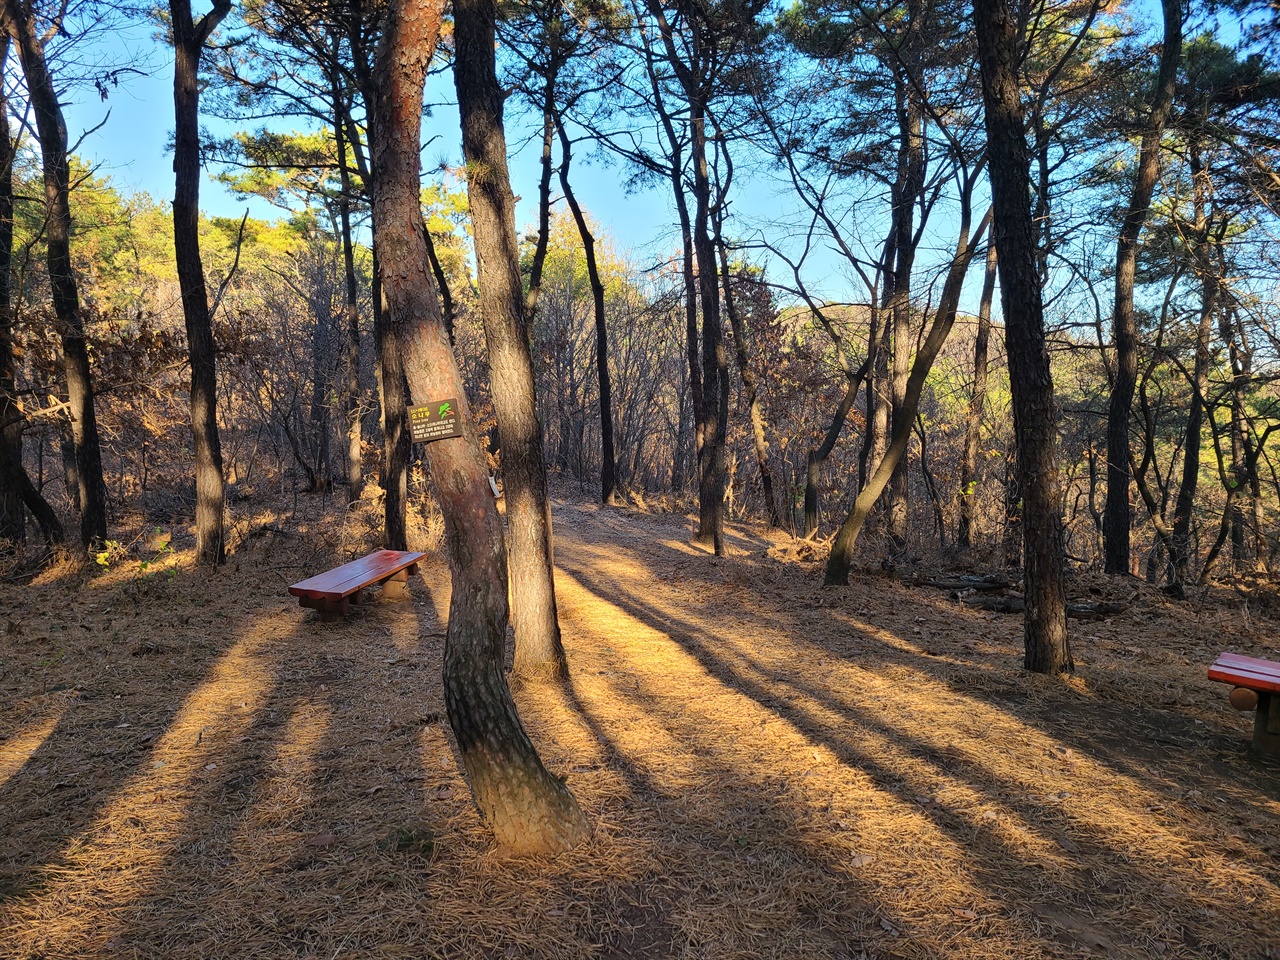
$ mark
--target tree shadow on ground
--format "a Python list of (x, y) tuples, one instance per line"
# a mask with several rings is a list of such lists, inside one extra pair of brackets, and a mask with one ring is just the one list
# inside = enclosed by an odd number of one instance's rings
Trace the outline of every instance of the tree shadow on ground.
[[(734, 629), (754, 617), (727, 615), (716, 625), (686, 617), (650, 589), (639, 595), (622, 576), (610, 577), (605, 559), (588, 548), (581, 552), (560, 550), (559, 563), (605, 602), (682, 646), (710, 676), (781, 717), (813, 743), (832, 750), (844, 765), (867, 774), (884, 794), (909, 797), (937, 832), (970, 851), (966, 860), (983, 887), (1032, 926), (1043, 923), (1071, 943), (1101, 949), (1120, 944), (1135, 951), (1153, 943), (1213, 956), (1217, 921), (1204, 913), (1202, 866), (1230, 870), (1201, 823), (1140, 805), (1144, 799), (1157, 808), (1169, 798), (1149, 791), (1142, 779), (1111, 770), (1082, 743), (1066, 748), (1060, 734), (1071, 725), (1062, 718), (1042, 731), (1034, 727), (1046, 719), (1010, 698), (955, 687), (930, 656), (908, 653), (904, 641), (862, 643), (852, 671), (880, 689), (874, 699), (806, 679), (805, 662), (792, 662), (779, 671), (734, 642)], [(935, 704), (935, 722), (902, 722), (903, 711), (885, 713), (879, 706), (914, 697), (952, 700), (952, 704)], [(1157, 931), (1135, 931), (1127, 916), (1135, 895), (1159, 903), (1169, 921)], [(1246, 922), (1258, 950), (1277, 917), (1274, 891), (1256, 902)], [(983, 756), (982, 741), (996, 733), (1003, 737), (984, 752), (1012, 751), (1039, 766), (1021, 775), (997, 768)], [(1065, 791), (1035, 786), (1040, 780), (1069, 784), (1085, 775), (1100, 786), (1090, 791), (1087, 811)], [(1244, 867), (1235, 879), (1244, 898), (1250, 883), (1275, 881), (1264, 868), (1259, 875)], [(966, 710), (1005, 730), (964, 730)], [(818, 670), (815, 680), (848, 680), (850, 668)], [(958, 787), (973, 794), (968, 805), (938, 799)], [(1107, 819), (1138, 818), (1137, 830), (1111, 830)], [(661, 582), (671, 571), (651, 568), (637, 583)], [(900, 689), (887, 691), (878, 671), (887, 671)], [(785, 634), (787, 618), (777, 617), (768, 629)], [(681, 586), (690, 589), (691, 570), (680, 569)], [(1118, 799), (1116, 793), (1132, 793), (1133, 803)], [(644, 568), (643, 558), (627, 558)], [(1101, 786), (1114, 779), (1114, 790)]]

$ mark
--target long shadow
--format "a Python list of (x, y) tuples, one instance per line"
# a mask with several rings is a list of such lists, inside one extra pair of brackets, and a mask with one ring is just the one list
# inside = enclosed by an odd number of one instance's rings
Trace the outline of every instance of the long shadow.
[[(4, 835), (24, 837), (23, 858), (14, 861), (13, 920), (46, 945), (62, 939), (57, 952), (82, 957), (131, 949), (139, 956), (163, 956), (174, 950), (175, 926), (183, 943), (207, 955), (224, 955), (228, 932), (239, 929), (247, 944), (261, 934), (271, 939), (263, 956), (307, 952), (328, 933), (315, 919), (315, 900), (341, 887), (350, 844), (385, 869), (369, 871), (384, 880), (430, 859), (434, 829), (423, 823), (425, 786), (438, 772), (424, 771), (418, 733), (438, 721), (424, 710), (421, 723), (389, 728), (385, 721), (407, 701), (425, 701), (414, 650), (398, 650), (388, 629), (385, 649), (343, 641), (344, 632), (378, 626), (377, 611), (365, 608), (343, 623), (321, 626), (313, 614), (287, 613), (284, 621), (267, 606), (247, 613), (249, 626), (201, 661), (202, 671), (128, 702), (100, 696), (136, 720), (128, 725), (86, 714), (56, 730), (4, 787)], [(12, 786), (40, 775), (40, 762), (73, 750), (79, 737), (123, 728), (143, 738), (135, 750), (100, 752), (108, 774), (81, 793), (57, 795), (45, 814), (57, 827), (35, 837), (17, 827), (39, 817), (35, 792)], [(350, 793), (356, 803), (389, 807), (389, 821), (354, 826)], [(348, 722), (366, 725), (365, 750), (351, 751)], [(280, 880), (296, 894), (313, 874), (326, 882), (301, 897), (279, 895)], [(123, 879), (103, 888), (93, 878), (105, 871)], [(335, 803), (334, 784), (355, 784)], [(378, 683), (367, 679), (369, 664), (380, 666)], [(85, 911), (59, 909), (69, 896)], [(150, 640), (152, 658), (165, 654)]]
[[(726, 615), (752, 630), (770, 630), (783, 635), (793, 634), (804, 618), (820, 630), (830, 629), (832, 619), (845, 622), (860, 638), (856, 651), (827, 645), (822, 651), (867, 668), (888, 664), (906, 666), (963, 695), (973, 695), (967, 681), (981, 676), (985, 685), (1003, 688), (1003, 702), (990, 691), (984, 697), (1052, 736), (1101, 755), (1100, 745), (1106, 744), (1105, 760), (1118, 772), (1141, 780), (1159, 776), (1159, 770), (1137, 755), (1157, 753), (1154, 744), (1163, 743), (1215, 753), (1183, 766), (1196, 767), (1207, 761), (1229, 784), (1226, 789), (1264, 804), (1269, 797), (1263, 786), (1272, 785), (1272, 795), (1280, 791), (1280, 768), (1246, 760), (1242, 735), (1221, 725), (1211, 731), (1179, 711), (1160, 711), (1087, 697), (1065, 688), (1050, 692), (1039, 690), (1035, 698), (1027, 697), (1026, 680), (1015, 661), (1005, 666), (993, 655), (986, 664), (925, 653), (906, 640), (890, 645), (874, 635), (880, 631), (846, 613), (838, 598), (828, 607), (811, 607), (801, 587), (799, 599), (801, 609), (789, 615), (753, 602), (743, 591), (736, 592)], [(685, 583), (702, 583), (710, 590), (724, 590), (724, 585), (711, 579), (683, 553), (654, 542), (654, 549), (670, 555)], [(913, 611), (935, 610), (951, 620), (958, 612), (933, 597), (911, 597)], [(670, 577), (670, 566), (632, 554), (631, 559), (658, 580)], [(587, 546), (597, 561), (589, 575), (599, 581), (608, 554), (600, 547)], [(744, 574), (754, 565), (770, 575), (769, 567), (740, 559)], [(1100, 678), (1114, 671), (1091, 668), (1092, 674)], [(1138, 686), (1147, 678), (1135, 673), (1131, 686)], [(1240, 766), (1251, 769), (1248, 778), (1240, 777)], [(974, 632), (982, 630), (982, 621), (974, 621)], [(1169, 783), (1175, 789), (1183, 776)]]
[[(792, 941), (835, 950), (840, 954), (870, 940), (866, 932), (877, 928), (877, 917), (893, 913), (865, 885), (846, 875), (833, 873), (824, 851), (809, 849), (794, 839), (806, 826), (776, 803), (777, 788), (762, 776), (728, 762), (715, 751), (686, 740), (678, 742), (710, 782), (719, 778), (736, 783), (733, 792), (691, 798), (688, 788), (667, 785), (654, 773), (639, 765), (607, 728), (607, 722), (591, 704), (601, 696), (620, 705), (624, 713), (664, 727), (666, 720), (651, 702), (615, 679), (600, 681), (607, 691), (589, 699), (580, 692), (582, 680), (574, 679), (564, 692), (565, 705), (596, 739), (604, 765), (621, 776), (627, 788), (626, 796), (615, 801), (626, 809), (614, 813), (640, 817), (639, 831), (659, 830), (668, 870), (643, 878), (644, 894), (633, 899), (623, 911), (624, 935), (611, 931), (596, 941), (609, 959), (687, 956), (710, 931), (700, 930), (701, 922), (682, 923), (676, 914), (720, 909), (748, 913), (754, 908), (733, 902), (733, 896), (744, 894), (712, 869), (698, 870), (711, 859), (745, 862), (757, 874), (781, 870), (804, 871), (811, 883), (820, 878), (823, 906), (806, 905), (801, 897), (797, 916), (772, 916), (768, 902), (757, 908), (755, 942), (734, 945), (751, 953), (762, 948), (777, 953), (779, 941), (790, 934)], [(577, 617), (563, 617), (566, 628), (574, 631)]]
[[(595, 591), (602, 601), (614, 604), (638, 620), (667, 635), (684, 647), (713, 677), (782, 716), (814, 742), (828, 746), (844, 763), (864, 771), (883, 787), (892, 790), (905, 786), (927, 792), (931, 785), (923, 782), (904, 783), (903, 773), (887, 768), (877, 757), (851, 747), (801, 707), (778, 701), (776, 684), (791, 683), (807, 697), (894, 742), (902, 741), (902, 731), (880, 722), (876, 717), (847, 703), (835, 701), (820, 689), (765, 670), (759, 662), (751, 666), (767, 679), (755, 680), (714, 651), (699, 637), (706, 629), (630, 595), (622, 584), (601, 577), (599, 569), (593, 568), (590, 576), (607, 591)], [(987, 792), (980, 781), (993, 779), (991, 773), (938, 750), (916, 745), (911, 752), (947, 777), (964, 776), (976, 792)], [(921, 808), (936, 827), (965, 847), (972, 846), (974, 825), (932, 804)], [(1047, 806), (1024, 802), (1020, 804), (1002, 796), (990, 796), (993, 801), (1017, 811), (1033, 826), (1061, 816)], [(986, 834), (988, 846), (994, 848), (1001, 861), (1020, 865), (1025, 871), (1037, 871), (1041, 864), (1010, 844)], [(974, 858), (974, 869), (993, 894), (1003, 890), (1005, 872), (990, 868), (991, 861), (981, 855)], [(1046, 838), (1064, 847), (1077, 845), (1078, 841), (1049, 834)], [(1195, 899), (1185, 887), (1179, 895), (1183, 907), (1192, 908)], [(1202, 945), (1189, 930), (1183, 945), (1198, 950)], [(1105, 844), (1084, 843), (1096, 853), (1112, 853)], [(575, 570), (562, 549), (559, 563), (569, 571)], [(1152, 877), (1147, 880), (1156, 890), (1167, 876)], [(1109, 938), (1124, 939), (1124, 931), (1108, 930)], [(1051, 901), (1042, 906), (1053, 909)]]
[[(155, 615), (141, 616), (138, 607), (183, 603), (198, 594), (203, 576), (185, 569), (171, 577), (105, 587), (91, 581), (81, 587), (78, 602), (62, 609), (49, 609), (37, 585), (21, 588), (28, 599), (15, 603), (6, 644), (6, 666), (11, 671), (27, 666), (27, 676), (4, 692), (11, 705), (40, 673), (46, 692), (25, 698), (63, 701), (56, 722), (22, 764), (0, 786), (0, 836), (8, 839), (0, 859), (0, 903), (42, 884), (47, 867), (58, 862), (61, 850), (92, 823), (123, 785), (143, 767), (156, 744), (192, 692), (205, 683), (220, 658), (237, 643), (233, 636), (184, 636), (183, 615), (173, 614), (167, 631), (160, 635), (139, 633), (139, 623), (154, 624)], [(71, 647), (60, 637), (30, 637), (38, 622), (49, 622), (48, 634), (66, 634), (73, 630), (96, 635), (92, 641), (75, 643), (72, 662), (64, 656)], [(165, 683), (152, 686), (140, 682), (163, 661)], [(24, 649), (44, 639), (56, 646), (40, 655)], [(83, 626), (80, 619), (92, 616), (98, 620)]]

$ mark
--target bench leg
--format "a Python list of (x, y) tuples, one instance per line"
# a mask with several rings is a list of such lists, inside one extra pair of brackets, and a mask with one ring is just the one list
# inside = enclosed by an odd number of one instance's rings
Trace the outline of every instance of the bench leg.
[(298, 599), (301, 607), (315, 609), (319, 612), (321, 621), (327, 623), (341, 620), (348, 610), (349, 606), (349, 598), (343, 598), (337, 601), (302, 597)]
[(1252, 744), (1253, 750), (1259, 755), (1274, 759), (1280, 759), (1280, 695), (1261, 693), (1255, 714), (1255, 729)]
[(404, 570), (397, 573), (383, 582), (382, 591), (382, 598), (392, 600), (404, 600), (409, 598), (408, 585), (408, 571)]

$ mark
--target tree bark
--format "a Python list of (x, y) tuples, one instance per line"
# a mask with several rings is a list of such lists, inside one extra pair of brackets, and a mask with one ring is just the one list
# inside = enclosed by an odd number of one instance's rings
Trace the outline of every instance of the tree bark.
[(455, 84), (458, 97), (479, 288), (479, 304), (489, 356), (493, 400), (501, 437), (510, 551), (509, 566), (516, 645), (514, 672), (519, 676), (564, 676), (568, 671), (557, 616), (552, 559), (552, 533), (541, 425), (538, 415), (514, 220), (514, 201), (509, 178), (503, 116), (504, 94), (497, 77), (494, 51), (496, 14), (495, 0), (454, 0)]
[(977, 461), (982, 419), (986, 398), (989, 344), (991, 328), (991, 313), (997, 269), (997, 248), (992, 241), (988, 247), (985, 266), (984, 280), (980, 298), (977, 329), (974, 346), (974, 383), (967, 412), (965, 441), (960, 468), (960, 513), (957, 541), (962, 549), (972, 548), (972, 531), (974, 520), (974, 494), (976, 490)]
[[(453, 582), (444, 660), (444, 682), (447, 713), (476, 804), (500, 847), (514, 854), (552, 854), (568, 849), (588, 835), (587, 823), (565, 785), (546, 770), (520, 723), (502, 671), (502, 653), (507, 616), (506, 557), (501, 520), (488, 489), (486, 465), (464, 387), (444, 325), (434, 280), (427, 262), (425, 233), (419, 206), (419, 147), (423, 85), (443, 17), (444, 0), (390, 0), (376, 58), (377, 94), (371, 109), (374, 225), (393, 336), (404, 355), (415, 398), (456, 397), (463, 436), (427, 445), (431, 476), (445, 521), (445, 538)], [(492, 56), (492, 46), (480, 51), (471, 45), (477, 38), (464, 29), (458, 57)], [(476, 15), (463, 2), (460, 20)]]
[(539, 185), (538, 226), (534, 251), (530, 267), (528, 289), (525, 304), (526, 316), (532, 321), (536, 313), (541, 287), (542, 276), (549, 243), (551, 196), (551, 182), (553, 169), (552, 150), (556, 130), (555, 73), (549, 73), (545, 80), (543, 96), (543, 127), (541, 144)]
[(1006, 329), (1019, 478), (1023, 504), (1026, 599), (1024, 626), (1025, 667), (1037, 673), (1071, 672), (1074, 668), (1066, 629), (1063, 531), (1061, 522), (1055, 422), (1056, 412), (1043, 319), (1043, 305), (1028, 184), (1030, 171), (1018, 80), (1020, 33), (1018, 20), (1007, 0), (973, 0), (973, 17), (977, 34), (988, 145), (988, 163), (994, 211), (995, 241), (999, 253), (998, 270)]
[(1104, 566), (1106, 573), (1127, 575), (1130, 571), (1130, 457), (1129, 426), (1138, 367), (1137, 327), (1134, 304), (1134, 288), (1138, 242), (1149, 211), (1160, 166), (1160, 140), (1172, 106), (1181, 51), (1182, 0), (1162, 0), (1164, 19), (1164, 42), (1148, 120), (1141, 142), (1135, 182), (1117, 244), (1113, 323), (1115, 344), (1116, 372), (1109, 404), (1107, 436), (1108, 444), (1107, 489), (1103, 518)]
[(705, 439), (703, 434), (705, 394), (703, 385), (698, 326), (698, 293), (692, 223), (685, 194), (683, 150), (670, 113), (665, 106), (650, 51), (646, 50), (646, 69), (661, 127), (666, 138), (670, 161), (669, 174), (681, 232), (682, 272), (686, 337), (686, 357), (689, 373), (688, 381), (693, 423), (693, 448), (695, 469), (700, 471), (704, 452)]
[(46, 207), (45, 233), (49, 280), (63, 355), (77, 473), (82, 542), (87, 548), (105, 541), (107, 535), (106, 495), (88, 349), (70, 251), (69, 169), (66, 125), (54, 83), (47, 64), (33, 9), (19, 0), (5, 0), (7, 27), (17, 45), (41, 147)]

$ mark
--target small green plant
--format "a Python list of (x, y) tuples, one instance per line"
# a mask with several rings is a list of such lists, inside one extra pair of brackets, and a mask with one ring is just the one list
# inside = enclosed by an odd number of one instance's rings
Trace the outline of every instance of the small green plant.
[(103, 544), (104, 549), (95, 554), (95, 562), (104, 569), (110, 569), (111, 565), (123, 559), (127, 552), (124, 546), (119, 541), (107, 539)]
[[(134, 578), (135, 584), (139, 585), (148, 581), (159, 573), (166, 557), (172, 558), (174, 554), (171, 538), (166, 536), (163, 528), (157, 527), (155, 531), (155, 537), (152, 542), (157, 552), (152, 557), (140, 560), (137, 573)], [(175, 578), (177, 573), (176, 563), (171, 563), (163, 572), (170, 579)]]

